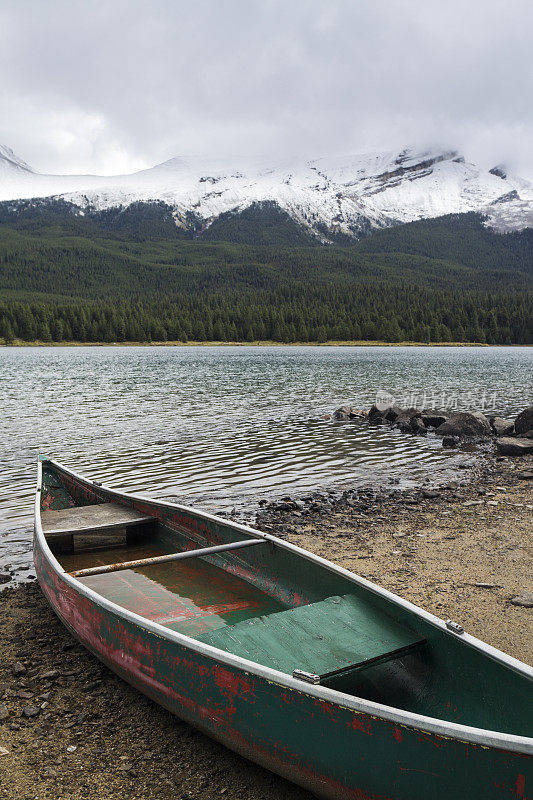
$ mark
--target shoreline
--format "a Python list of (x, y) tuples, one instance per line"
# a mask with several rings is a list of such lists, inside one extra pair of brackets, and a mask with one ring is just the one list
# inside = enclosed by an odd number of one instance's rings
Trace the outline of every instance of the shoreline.
[[(0, 799), (47, 797), (64, 800), (104, 797), (108, 800), (167, 800), (181, 798), (248, 800), (311, 800), (311, 794), (232, 753), (163, 710), (121, 681), (70, 637), (33, 583), (0, 592), (0, 631), (3, 651), (0, 667)], [(532, 609), (511, 604), (512, 597), (532, 588), (533, 552), (530, 542), (533, 482), (524, 476), (533, 471), (533, 455), (514, 459), (481, 453), (472, 472), (438, 487), (379, 491), (371, 489), (314, 494), (302, 509), (275, 502), (263, 506), (257, 515), (256, 526), (304, 547), (375, 582), (443, 618), (452, 617), (470, 633), (520, 659), (533, 661), (533, 645), (529, 631)]]
[(78, 341), (50, 342), (15, 340), (9, 344), (0, 339), (0, 347), (10, 347), (14, 348), (27, 347), (186, 347), (196, 346), (201, 347), (221, 347), (225, 346), (238, 347), (378, 347), (432, 347), (436, 348), (457, 347), (467, 348), (472, 347), (497, 348), (508, 347), (525, 348), (533, 346), (526, 344), (490, 344), (478, 342), (418, 342), (414, 341), (388, 342), (377, 340), (334, 340), (323, 342), (279, 342), (271, 340), (261, 340), (249, 342), (233, 341), (165, 341), (137, 342), (133, 341), (121, 342), (82, 342)]

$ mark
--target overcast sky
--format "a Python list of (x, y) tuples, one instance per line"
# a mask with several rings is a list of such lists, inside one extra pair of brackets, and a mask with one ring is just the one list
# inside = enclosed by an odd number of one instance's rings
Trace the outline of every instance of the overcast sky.
[(457, 147), (471, 160), (489, 166), (502, 161), (527, 178), (533, 179), (533, 4), (528, 0), (211, 0), (0, 0), (0, 139), (39, 171), (116, 173), (136, 170), (178, 155), (286, 157), (303, 154), (310, 157), (402, 147), (407, 144)]

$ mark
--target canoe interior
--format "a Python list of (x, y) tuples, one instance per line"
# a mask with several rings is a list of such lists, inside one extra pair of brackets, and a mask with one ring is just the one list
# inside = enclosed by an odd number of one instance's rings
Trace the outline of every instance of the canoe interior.
[[(458, 635), (444, 633), (414, 612), (297, 554), (267, 542), (257, 546), (179, 561), (153, 564), (78, 579), (98, 594), (147, 619), (228, 652), (289, 674), (298, 669), (318, 676), (323, 685), (363, 698), (420, 714), (485, 729), (525, 736), (532, 736), (531, 682), (527, 677), (463, 643)], [(219, 520), (210, 520), (189, 511), (113, 495), (44, 462), (41, 508), (47, 527), (52, 530), (55, 511), (63, 520), (71, 515), (91, 517), (91, 509), (76, 512), (76, 508), (107, 503), (122, 504), (129, 514), (120, 528), (120, 513), (115, 512), (114, 527), (80, 531), (48, 541), (50, 548), (66, 572), (244, 540), (250, 536)], [(105, 516), (103, 509), (96, 510), (95, 519)]]

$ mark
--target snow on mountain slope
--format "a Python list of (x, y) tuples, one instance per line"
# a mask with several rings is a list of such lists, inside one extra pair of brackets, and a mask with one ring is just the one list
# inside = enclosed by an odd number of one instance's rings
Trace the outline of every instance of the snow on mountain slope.
[(189, 226), (193, 217), (197, 226), (205, 227), (224, 212), (239, 212), (256, 202), (273, 201), (300, 223), (325, 240), (337, 232), (357, 236), (371, 229), (452, 213), (475, 211), (488, 215), (490, 225), (500, 230), (519, 229), (533, 225), (533, 184), (509, 175), (501, 164), (488, 172), (466, 161), (455, 151), (416, 151), (410, 148), (398, 153), (377, 153), (312, 160), (293, 160), (271, 165), (255, 162), (237, 164), (175, 158), (151, 168), (133, 174), (108, 177), (84, 175), (47, 175), (36, 173), (7, 147), (0, 147), (0, 200), (59, 196), (83, 209), (127, 206), (136, 201), (162, 201), (172, 206), (177, 225)]
[(11, 148), (4, 145), (0, 145), (0, 167), (2, 178), (5, 174), (6, 178), (10, 173), (14, 175), (24, 173), (34, 173), (34, 170), (14, 153)]

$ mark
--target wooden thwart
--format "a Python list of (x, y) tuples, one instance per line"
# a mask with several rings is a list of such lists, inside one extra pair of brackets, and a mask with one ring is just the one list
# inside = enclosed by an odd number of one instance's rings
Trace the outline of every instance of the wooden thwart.
[(266, 540), (262, 539), (250, 539), (238, 542), (234, 542), (226, 544), (213, 546), (147, 558), (117, 563), (78, 570), (70, 573), (74, 577), (79, 578), (119, 571), (168, 562), (182, 560), (195, 557), (200, 557), (221, 552), (229, 551), (260, 544), (264, 544)]
[(203, 642), (264, 665), (314, 683), (320, 683), (341, 674), (400, 657), (425, 643), (425, 639), (353, 595), (333, 597), (280, 612), (247, 620), (228, 627), (220, 628), (197, 637)]
[(123, 529), (146, 524), (155, 520), (153, 516), (142, 514), (134, 509), (123, 505), (112, 503), (103, 503), (92, 505), (75, 507), (58, 510), (49, 510), (41, 513), (41, 519), (43, 531), (47, 540), (52, 541), (56, 538), (61, 538), (69, 535), (106, 532)]

